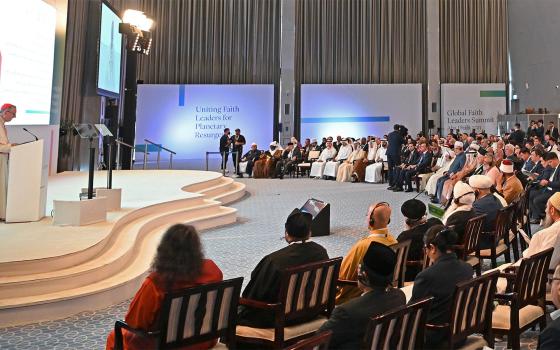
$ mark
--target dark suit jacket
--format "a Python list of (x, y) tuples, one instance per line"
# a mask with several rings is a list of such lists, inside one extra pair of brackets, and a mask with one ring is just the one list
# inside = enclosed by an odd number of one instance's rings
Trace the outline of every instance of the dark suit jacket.
[(388, 291), (376, 289), (369, 292), (357, 298), (351, 300), (335, 308), (328, 321), (321, 326), (319, 331), (331, 330), (333, 334), (330, 342), (329, 349), (344, 349), (353, 350), (362, 348), (365, 333), (370, 317), (376, 316), (403, 305), (407, 302), (404, 294), (400, 289), (392, 288)]
[[(560, 191), (560, 164), (556, 172), (554, 168), (551, 170), (554, 174), (553, 180), (548, 183), (547, 188), (551, 188), (554, 191)], [(552, 173), (549, 175), (552, 176)], [(544, 179), (549, 179), (547, 178), (546, 178)]]
[(468, 221), (474, 217), (478, 216), (475, 210), (472, 209), (468, 211), (457, 211), (450, 215), (447, 220), (446, 223), (447, 226), (454, 226), (454, 231), (458, 233), (460, 243), (463, 243), (464, 240), (465, 226)]
[(548, 166), (546, 167), (542, 167), (542, 164), (539, 163), (540, 166), (541, 164), (541, 168), (542, 170), (536, 180), (549, 179), (552, 174), (552, 173), (554, 170), (555, 169)]
[[(427, 323), (434, 324), (442, 324), (450, 321), (453, 294), (457, 283), (471, 279), (473, 275), (473, 270), (471, 266), (465, 262), (457, 259), (457, 257), (453, 252), (442, 256), (431, 266), (419, 273), (416, 278), (414, 283), (411, 301), (430, 296), (434, 297), (431, 308), (428, 315)], [(443, 342), (448, 332), (426, 331), (426, 338), (427, 348), (431, 348)]]
[(428, 151), (425, 153), (420, 155), (418, 163), (416, 168), (417, 172), (421, 174), (426, 173), (431, 171), (432, 153), (433, 152)]
[[(298, 147), (294, 147), (292, 154), (292, 157), (296, 157), (296, 161), (301, 161), (302, 159), (302, 154), (299, 148)], [(282, 157), (283, 159), (288, 160), (292, 160), (287, 158), (290, 152), (289, 150), (284, 150)]]
[(560, 349), (560, 318), (558, 318), (552, 322), (541, 332), (539, 336), (538, 347), (539, 350), (556, 350)]
[(550, 135), (557, 140), (559, 135), (559, 133), (558, 128), (554, 127), (552, 128), (554, 129), (546, 129), (548, 130), (544, 133)]
[[(501, 203), (494, 195), (490, 194), (480, 199), (476, 200), (473, 204), (473, 208), (478, 216), (479, 215), (486, 214), (485, 223), (484, 221), (483, 230), (485, 232), (489, 232), (494, 231), (495, 227), (496, 219), (498, 211), (503, 208)], [(486, 235), (481, 235), (479, 242), (481, 249), (488, 249), (494, 244), (490, 237)]]
[(523, 143), (525, 138), (525, 132), (524, 132), (521, 130), (515, 130), (510, 134), (509, 139), (515, 142), (515, 144), (520, 146), (524, 144)]
[[(399, 242), (403, 242), (411, 239), (411, 243), (408, 255), (408, 261), (422, 261), (424, 254), (424, 240), (423, 242), (424, 235), (429, 228), (436, 224), (441, 224), (441, 220), (434, 218), (430, 218), (425, 223), (408, 230), (403, 231), (398, 235), (397, 240)], [(411, 266), (407, 266), (405, 276), (405, 281), (414, 281), (417, 274), (421, 271), (421, 267)]]
[(536, 130), (536, 136), (540, 138), (542, 141), (544, 138), (544, 126), (540, 126), (542, 127), (537, 127)]
[(258, 159), (262, 153), (262, 151), (260, 150), (252, 150), (252, 149), (248, 151), (242, 158), (244, 158), (248, 161), (254, 161)]
[(409, 152), (408, 156), (403, 160), (404, 165), (416, 165), (418, 162), (420, 157), (418, 152), (415, 150), (411, 151), (413, 152)]
[[(286, 247), (270, 254), (264, 257), (255, 268), (251, 274), (251, 279), (242, 294), (243, 297), (260, 301), (272, 303), (277, 302), (280, 283), (280, 272), (286, 268), (329, 259), (325, 248), (314, 242), (307, 242), (305, 243), (293, 243)], [(264, 328), (273, 326), (274, 322), (273, 313), (265, 310), (260, 310), (240, 306), (238, 314), (238, 324), (247, 326)]]
[(388, 143), (387, 150), (386, 154), (396, 158), (400, 157), (401, 151), (401, 147), (404, 143), (405, 141), (401, 134), (397, 131), (392, 131), (394, 132), (389, 133), (387, 137)]

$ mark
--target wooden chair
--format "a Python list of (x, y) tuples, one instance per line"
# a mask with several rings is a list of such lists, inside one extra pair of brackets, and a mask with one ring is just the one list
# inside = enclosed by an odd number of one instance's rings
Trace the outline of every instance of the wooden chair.
[(308, 155), (307, 156), (307, 162), (304, 162), (297, 164), (296, 171), (296, 177), (298, 177), (301, 173), (302, 177), (305, 172), (306, 172), (310, 173), (311, 167), (313, 162), (319, 158), (321, 152), (319, 151), (310, 151)]
[[(255, 344), (261, 347), (271, 347), (279, 350), (289, 344), (294, 343), (308, 336), (315, 331), (326, 321), (335, 305), (336, 287), (342, 257), (290, 268), (281, 273), (277, 303), (268, 303), (244, 298), (240, 299), (240, 304), (248, 307), (271, 311), (275, 316), (275, 324), (273, 328), (259, 328), (244, 326), (237, 326), (236, 335), (239, 342)], [(306, 322), (289, 325), (302, 319), (311, 320)]]
[[(439, 325), (435, 325), (427, 324), (425, 328), (434, 330), (439, 329), (445, 329), (448, 333), (446, 349), (480, 349), (486, 346), (494, 348), (494, 338), (492, 332), (492, 317), (493, 303), (499, 271), (494, 272), (485, 274), (468, 281), (458, 283), (455, 290), (453, 298), (450, 323)], [(480, 336), (474, 334), (482, 334)]]
[[(517, 209), (514, 215), (515, 231), (513, 231), (517, 234), (518, 244), (520, 246), (521, 250), (525, 250), (527, 248), (527, 244), (523, 237), (524, 236), (531, 237), (530, 231), (529, 208), (529, 198), (527, 194), (528, 191), (524, 191), (520, 196), (517, 201)], [(518, 260), (520, 256), (516, 256), (515, 259)]]
[(366, 331), (364, 349), (376, 350), (379, 349), (386, 350), (423, 349), (425, 324), (430, 307), (434, 297), (429, 297), (398, 308), (378, 316), (371, 318)]
[(313, 335), (305, 339), (301, 340), (294, 344), (283, 349), (284, 350), (328, 350), (331, 337), (332, 337), (332, 331), (328, 330), (329, 331), (324, 331)]
[(222, 337), (223, 341), (227, 343), (229, 349), (235, 349), (235, 327), (237, 316), (237, 309), (243, 279), (241, 277), (220, 282), (202, 285), (166, 294), (160, 311), (159, 324), (156, 331), (147, 331), (134, 328), (122, 321), (115, 321), (115, 350), (123, 350), (123, 337), (122, 328), (140, 337), (153, 339), (157, 349), (171, 349), (193, 345), (201, 343)]
[(397, 255), (397, 262), (395, 266), (394, 275), (392, 285), (396, 288), (400, 288), (404, 287), (407, 262), (408, 255), (411, 243), (411, 240), (407, 240), (390, 246), (395, 252)]
[(489, 249), (480, 250), (478, 257), (480, 259), (490, 259), (492, 263), (492, 268), (497, 268), (497, 258), (503, 255), (507, 263), (511, 262), (510, 251), (510, 246), (511, 240), (510, 233), (511, 225), (515, 208), (515, 207), (511, 205), (499, 210), (496, 219), (495, 230), (491, 232), (482, 232), (482, 235), (490, 236), (493, 241), (493, 246)]
[(475, 269), (477, 276), (481, 276), (481, 263), (478, 246), (480, 236), (486, 215), (485, 214), (471, 218), (465, 225), (463, 244), (455, 245), (454, 248), (457, 253), (458, 257), (471, 265)]
[(498, 335), (507, 335), (508, 339), (508, 348), (520, 349), (520, 334), (537, 324), (542, 331), (546, 326), (546, 291), (547, 275), (549, 270), (549, 266), (553, 251), (553, 247), (527, 258), (521, 259), (521, 265), (517, 268), (507, 269), (499, 275), (508, 280), (508, 287), (505, 293), (497, 293), (494, 298), (502, 304), (495, 308), (493, 313), (492, 324), (493, 331)]

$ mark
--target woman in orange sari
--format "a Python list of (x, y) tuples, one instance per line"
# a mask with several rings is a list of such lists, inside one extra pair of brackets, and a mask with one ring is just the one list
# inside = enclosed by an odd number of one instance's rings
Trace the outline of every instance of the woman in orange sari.
[[(166, 292), (179, 290), (202, 284), (222, 281), (223, 276), (221, 271), (212, 260), (204, 259), (201, 243), (196, 229), (192, 226), (177, 224), (170, 227), (163, 236), (152, 264), (152, 271), (144, 281), (131, 303), (125, 319), (126, 323), (135, 328), (139, 328), (148, 331), (156, 330), (159, 313)], [(155, 342), (149, 339), (139, 337), (123, 329), (123, 341), (124, 349), (129, 350), (151, 349), (155, 348)], [(211, 340), (181, 349), (196, 350), (209, 349), (215, 345), (218, 340)], [(115, 334), (113, 330), (107, 338), (106, 350), (112, 350), (115, 346)]]

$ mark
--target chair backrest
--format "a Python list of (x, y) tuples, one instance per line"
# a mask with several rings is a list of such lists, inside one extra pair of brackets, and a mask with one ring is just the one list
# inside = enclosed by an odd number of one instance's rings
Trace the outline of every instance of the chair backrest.
[(520, 309), (527, 305), (531, 304), (533, 305), (542, 302), (543, 304), (546, 297), (546, 287), (549, 267), (554, 248), (549, 248), (528, 258), (523, 258), (517, 272), (514, 284), (513, 291), (517, 293), (518, 297), (518, 304)]
[(230, 342), (235, 338), (235, 328), (237, 316), (237, 309), (243, 278), (241, 277), (220, 282), (202, 285), (178, 291), (166, 293), (160, 313), (160, 336), (158, 340), (158, 349), (166, 349), (187, 346), (222, 337), (227, 337)]
[(292, 345), (283, 349), (285, 350), (328, 350), (331, 337), (332, 337), (332, 331), (328, 330), (314, 334), (309, 337), (299, 341)]
[(424, 341), (424, 330), (427, 316), (434, 297), (429, 297), (407, 305), (399, 307), (381, 315), (371, 318), (365, 336), (365, 349), (378, 350), (405, 350), (422, 349)]
[(402, 288), (404, 285), (406, 269), (406, 265), (409, 251), (411, 243), (411, 240), (407, 240), (390, 246), (395, 252), (397, 256), (397, 262), (395, 266), (393, 278), (393, 282), (392, 283), (395, 288)]
[(310, 318), (322, 314), (329, 316), (335, 304), (336, 288), (336, 283), (339, 275), (340, 265), (342, 261), (342, 257), (336, 258), (289, 268), (282, 272), (279, 293), (279, 300), (284, 306), (284, 322), (288, 322), (295, 319)]
[(517, 211), (515, 215), (518, 224), (523, 228), (524, 228), (527, 223), (529, 218), (528, 219), (529, 200), (528, 191), (523, 191), (517, 200), (518, 202)]
[(496, 218), (495, 231), (495, 239), (496, 243), (503, 239), (505, 243), (509, 243), (509, 233), (511, 226), (512, 221), (514, 212), (514, 207), (511, 205), (503, 208), (499, 210)]
[(452, 304), (452, 309), (450, 325), (451, 344), (454, 345), (468, 336), (475, 333), (481, 333), (486, 335), (491, 332), (493, 303), (499, 272), (495, 271), (464, 282), (458, 283), (456, 287)]
[(321, 152), (317, 150), (314, 150), (309, 152), (308, 157), (307, 159), (309, 160), (318, 159), (320, 155)]
[(478, 216), (474, 217), (468, 220), (465, 226), (463, 241), (464, 249), (462, 258), (465, 259), (472, 253), (477, 252), (480, 237), (483, 227), (486, 216), (485, 214)]

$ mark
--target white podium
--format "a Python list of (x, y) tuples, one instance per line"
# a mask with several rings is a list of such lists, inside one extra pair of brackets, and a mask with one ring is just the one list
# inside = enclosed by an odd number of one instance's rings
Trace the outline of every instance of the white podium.
[(6, 222), (21, 222), (38, 221), (45, 216), (46, 206), (48, 174), (48, 164), (44, 164), (43, 159), (43, 148), (44, 144), (43, 140), (39, 140), (11, 147), (9, 159), (7, 202), (6, 211)]

